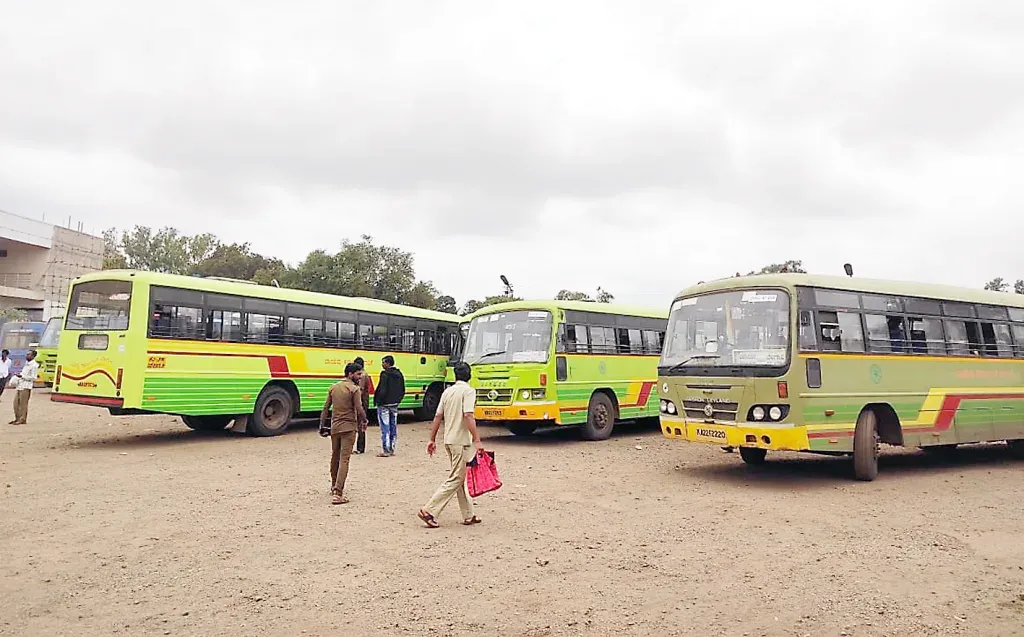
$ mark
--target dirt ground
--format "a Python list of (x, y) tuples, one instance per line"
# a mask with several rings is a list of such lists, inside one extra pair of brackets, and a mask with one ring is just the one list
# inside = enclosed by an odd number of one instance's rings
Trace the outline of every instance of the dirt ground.
[(280, 438), (254, 439), (238, 434), (199, 435), (168, 416), (114, 418), (99, 409), (53, 404), (42, 391), (33, 398), (30, 425), (0, 427), (0, 635), (458, 635), (481, 631), (494, 635), (1024, 635), (1024, 466), (999, 445), (963, 450), (954, 461), (937, 461), (918, 453), (887, 456), (875, 483), (852, 483), (844, 459), (778, 454), (763, 468), (746, 468), (735, 453), (665, 440), (651, 425), (629, 425), (606, 443), (581, 443), (570, 429), (519, 440), (500, 430), (486, 430), (485, 443), (496, 451), (505, 488), (477, 499), (482, 526), (460, 527), (456, 503), (443, 513), (441, 530), (424, 530), (414, 515), (443, 477), (446, 461), (426, 457), (427, 424), (401, 424), (398, 457), (355, 456), (350, 476), (351, 505), (328, 505), (328, 445), (309, 423)]

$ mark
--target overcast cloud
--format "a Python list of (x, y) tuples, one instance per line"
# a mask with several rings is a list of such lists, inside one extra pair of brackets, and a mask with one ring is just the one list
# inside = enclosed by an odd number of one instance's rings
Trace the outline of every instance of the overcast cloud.
[(661, 306), (691, 283), (795, 257), (815, 272), (841, 273), (842, 263), (852, 261), (860, 275), (980, 286), (991, 277), (1023, 278), (1024, 194), (1019, 186), (1024, 146), (1024, 4), (1013, 0), (848, 2), (790, 0), (735, 2), (583, 2), (180, 1), (176, 2), (0, 0), (0, 209), (54, 221), (72, 216), (92, 231), (140, 224), (210, 232), (294, 263), (314, 248), (331, 249), (364, 233), (415, 252), (419, 274), (461, 301), (500, 292), (499, 274), (507, 274), (524, 297), (549, 297), (563, 287), (593, 291), (599, 284), (627, 302)]

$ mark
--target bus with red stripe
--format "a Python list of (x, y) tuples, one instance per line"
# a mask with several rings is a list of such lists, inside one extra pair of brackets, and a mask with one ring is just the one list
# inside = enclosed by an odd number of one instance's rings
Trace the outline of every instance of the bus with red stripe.
[(476, 389), (476, 420), (504, 426), (517, 435), (528, 435), (545, 426), (579, 426), (584, 439), (599, 440), (609, 438), (617, 421), (658, 417), (658, 402), (653, 396), (657, 378), (657, 364), (665, 329), (667, 312), (594, 302), (566, 301), (517, 301), (485, 307), (470, 316), (460, 358), (473, 366), (472, 386)]
[(58, 351), (52, 401), (106, 407), (113, 414), (174, 414), (193, 430), (221, 430), (233, 425), (259, 437), (285, 433), (293, 418), (319, 415), (330, 386), (344, 376), (344, 366), (361, 356), (368, 373), (377, 378), (382, 356), (393, 355), (406, 380), (406, 395), (399, 408), (414, 410), (422, 419), (432, 418), (445, 384), (448, 360), (459, 338), (459, 316), (367, 299), (335, 296), (221, 279), (189, 277), (138, 271), (103, 271), (74, 279)]
[(671, 305), (667, 334), (659, 369), (659, 390), (662, 432), (668, 438), (738, 448), (745, 463), (764, 463), (769, 451), (799, 451), (852, 456), (854, 477), (865, 481), (876, 478), (881, 445), (918, 448), (930, 453), (951, 453), (958, 445), (1006, 441), (1012, 452), (1024, 455), (1024, 295), (923, 284), (798, 274), (781, 274), (734, 278), (701, 284), (682, 292)]

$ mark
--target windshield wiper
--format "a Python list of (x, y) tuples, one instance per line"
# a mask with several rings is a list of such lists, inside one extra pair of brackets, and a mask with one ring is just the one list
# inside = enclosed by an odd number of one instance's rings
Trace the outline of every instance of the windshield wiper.
[(501, 355), (507, 353), (507, 349), (502, 351), (495, 351), (486, 353), (482, 355), (477, 359), (475, 360), (473, 364), (479, 363), (481, 361), (489, 357)]
[(666, 373), (671, 373), (682, 368), (692, 361), (697, 360), (712, 360), (721, 358), (721, 355), (717, 354), (697, 354), (687, 358), (679, 363), (673, 365), (664, 371)]

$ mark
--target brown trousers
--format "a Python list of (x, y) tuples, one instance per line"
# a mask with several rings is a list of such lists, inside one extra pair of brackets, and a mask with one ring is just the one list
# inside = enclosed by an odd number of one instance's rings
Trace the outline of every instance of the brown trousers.
[(14, 409), (15, 422), (23, 424), (27, 423), (29, 401), (31, 396), (32, 390), (28, 389), (20, 389), (15, 392)]
[(343, 495), (345, 485), (349, 469), (350, 460), (357, 435), (356, 431), (331, 434), (332, 454), (330, 468), (333, 494)]

